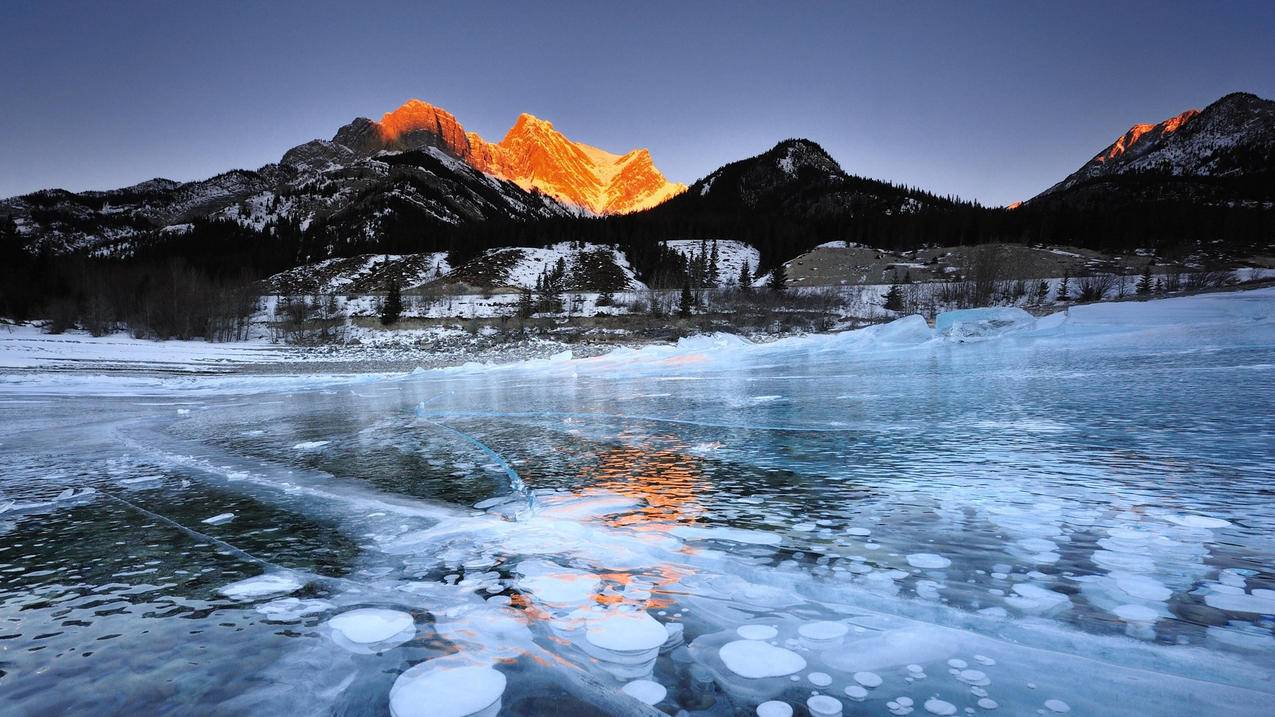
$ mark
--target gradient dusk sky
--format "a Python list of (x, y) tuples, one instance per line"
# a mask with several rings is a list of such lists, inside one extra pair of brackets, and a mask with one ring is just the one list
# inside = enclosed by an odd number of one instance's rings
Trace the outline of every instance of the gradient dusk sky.
[(356, 115), (376, 118), (414, 96), (448, 109), (468, 128), (499, 140), (522, 111), (550, 120), (569, 137), (617, 152), (646, 145), (669, 178), (689, 183), (727, 162), (756, 154), (791, 136), (819, 141), (849, 172), (999, 205), (1031, 196), (1071, 172), (1135, 122), (1155, 122), (1237, 90), (1275, 98), (1275, 2), (996, 2), (848, 3), (654, 2), (629, 3), (209, 2), (70, 2), (3, 0), (0, 14), (0, 198), (52, 186), (74, 190), (114, 188), (158, 176), (187, 181), (276, 161), (286, 149), (313, 138), (327, 138)]

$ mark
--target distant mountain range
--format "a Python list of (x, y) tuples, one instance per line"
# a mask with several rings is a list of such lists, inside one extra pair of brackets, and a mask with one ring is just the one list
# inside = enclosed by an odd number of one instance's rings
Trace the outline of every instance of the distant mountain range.
[[(564, 137), (548, 122), (524, 113), (497, 144), (466, 130), (450, 112), (415, 99), (375, 120), (359, 117), (338, 130), (331, 140), (314, 140), (288, 150), (278, 163), (186, 183), (157, 179), (117, 190), (73, 193), (54, 188), (0, 201), (0, 244), (32, 253), (125, 257), (157, 253), (180, 256), (188, 243), (210, 253), (208, 226), (237, 226), (242, 246), (274, 240), (279, 245), (269, 267), (377, 252), (475, 251), (500, 245), (547, 245), (564, 239), (655, 244), (670, 239), (711, 237), (739, 239), (758, 247), (767, 263), (784, 260), (827, 240), (847, 240), (892, 247), (999, 240), (1069, 243), (1138, 242), (1190, 224), (1185, 240), (1201, 241), (1221, 210), (1251, 210), (1230, 230), (1258, 245), (1269, 241), (1275, 202), (1275, 102), (1240, 92), (1156, 124), (1135, 125), (1065, 179), (1009, 212), (848, 174), (813, 141), (788, 139), (762, 154), (721, 167), (688, 187), (667, 181), (644, 148), (617, 155)], [(1106, 221), (1119, 212), (1121, 225)]]

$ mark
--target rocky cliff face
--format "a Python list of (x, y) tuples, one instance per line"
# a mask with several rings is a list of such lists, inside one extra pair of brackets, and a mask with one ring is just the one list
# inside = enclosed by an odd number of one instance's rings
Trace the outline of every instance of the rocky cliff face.
[(381, 151), (405, 151), (434, 146), (482, 171), (597, 214), (619, 214), (649, 208), (685, 190), (684, 185), (669, 182), (655, 166), (649, 152), (642, 148), (620, 156), (566, 138), (549, 122), (524, 113), (499, 143), (493, 143), (472, 132), (467, 132), (451, 113), (414, 98), (376, 122), (362, 117), (340, 129), (331, 141), (365, 157)]

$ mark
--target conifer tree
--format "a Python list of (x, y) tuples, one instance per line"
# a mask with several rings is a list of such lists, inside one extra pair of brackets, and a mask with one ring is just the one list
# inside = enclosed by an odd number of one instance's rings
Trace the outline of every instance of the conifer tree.
[(903, 310), (903, 295), (901, 287), (896, 279), (890, 286), (884, 298), (883, 307), (888, 310), (897, 312)]
[(690, 286), (689, 280), (683, 283), (679, 304), (678, 313), (681, 318), (688, 318), (692, 315), (693, 297)]
[(1064, 274), (1055, 299), (1058, 302), (1066, 302), (1070, 301), (1069, 286), (1069, 275)]
[(783, 294), (787, 287), (787, 279), (786, 268), (783, 263), (779, 263), (773, 271), (767, 285), (771, 292), (777, 294)]
[(530, 318), (534, 313), (534, 307), (532, 291), (528, 288), (523, 288), (520, 293), (518, 305), (517, 314), (520, 318)]
[(400, 286), (398, 277), (391, 277), (388, 284), (386, 297), (382, 305), (379, 319), (382, 325), (387, 326), (394, 324), (400, 319), (403, 309)]
[(1138, 295), (1148, 295), (1152, 292), (1153, 286), (1153, 281), (1151, 271), (1151, 262), (1148, 262), (1144, 268), (1144, 270), (1136, 286), (1135, 290)]
[(742, 265), (738, 279), (739, 288), (746, 293), (751, 290), (752, 276), (751, 269), (748, 260), (745, 260)]
[(714, 239), (711, 246), (711, 252), (708, 267), (707, 288), (717, 288), (720, 278), (718, 242)]

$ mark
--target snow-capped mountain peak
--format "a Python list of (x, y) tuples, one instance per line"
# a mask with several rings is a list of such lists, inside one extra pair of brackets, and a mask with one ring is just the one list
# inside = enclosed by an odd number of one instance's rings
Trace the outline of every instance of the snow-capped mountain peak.
[(361, 117), (340, 130), (332, 141), (366, 157), (385, 150), (398, 151), (436, 147), (493, 176), (512, 181), (524, 189), (537, 191), (596, 214), (619, 214), (649, 208), (685, 190), (684, 185), (669, 182), (655, 166), (649, 152), (643, 148), (619, 155), (571, 140), (556, 130), (552, 122), (523, 112), (501, 141), (492, 143), (473, 132), (468, 132), (451, 113), (415, 98), (383, 116), (379, 123)]

